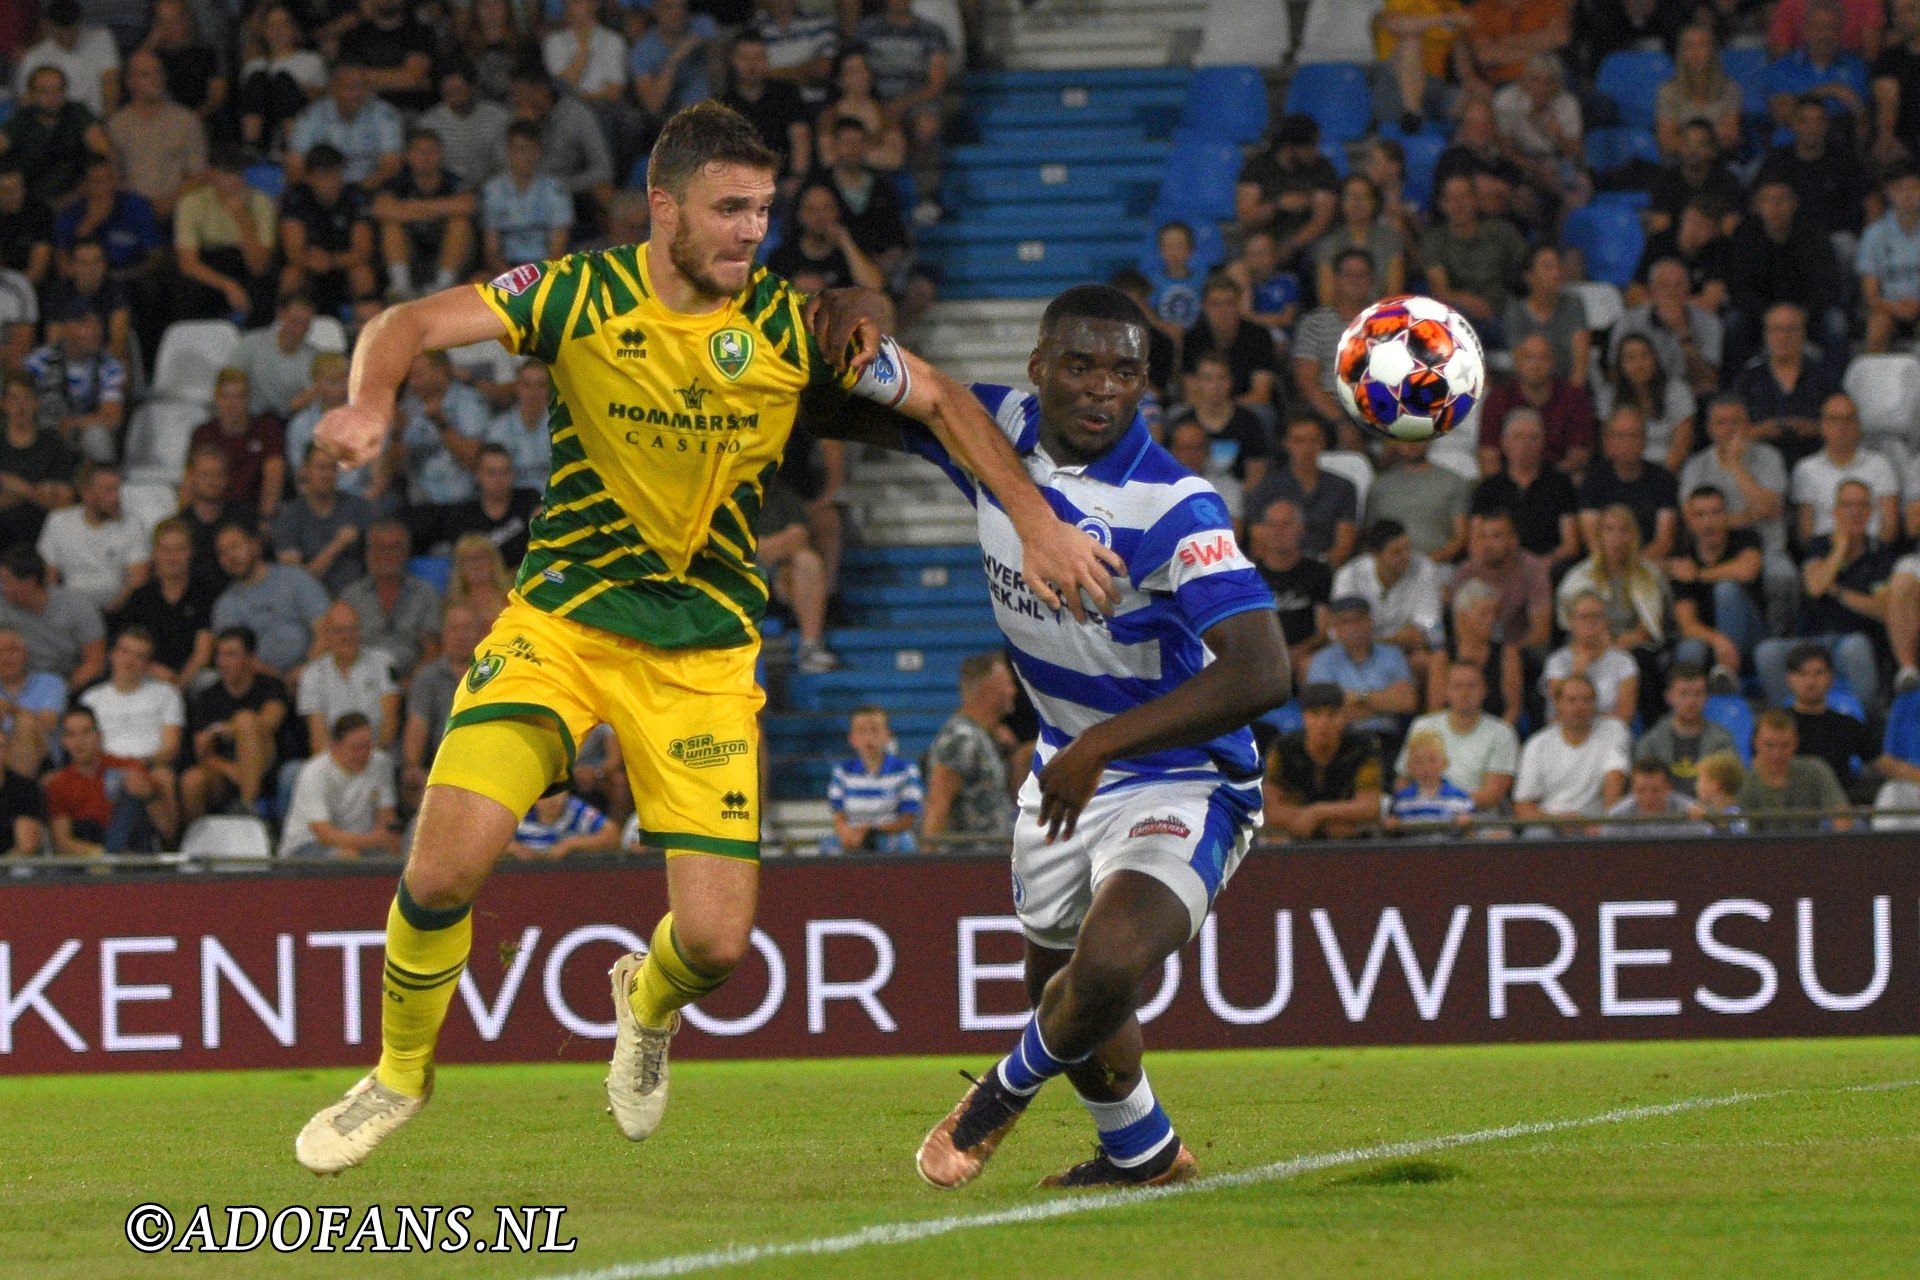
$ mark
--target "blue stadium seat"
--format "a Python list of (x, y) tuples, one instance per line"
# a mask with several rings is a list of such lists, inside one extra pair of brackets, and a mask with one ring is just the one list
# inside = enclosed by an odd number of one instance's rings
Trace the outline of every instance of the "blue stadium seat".
[(1765, 85), (1768, 58), (1765, 47), (1726, 48), (1721, 55), (1722, 65), (1728, 76), (1741, 87), (1741, 114), (1746, 117), (1763, 117), (1769, 113)]
[(415, 556), (409, 559), (407, 568), (409, 573), (426, 581), (438, 591), (445, 593), (451, 574), (451, 559), (447, 556)]
[(1709, 697), (1704, 708), (1705, 719), (1726, 729), (1734, 739), (1735, 747), (1744, 765), (1750, 766), (1755, 717), (1750, 706), (1745, 699), (1736, 695), (1725, 694)]
[(1225, 139), (1196, 134), (1183, 130), (1174, 135), (1162, 179), (1154, 220), (1156, 226), (1171, 217), (1196, 223), (1223, 220), (1234, 216), (1236, 191), (1242, 159), (1239, 145)]
[(1589, 130), (1585, 139), (1585, 157), (1588, 167), (1597, 173), (1611, 173), (1624, 167), (1633, 160), (1644, 160), (1657, 166), (1660, 162), (1659, 146), (1651, 129), (1637, 126), (1615, 126)]
[(1404, 151), (1406, 162), (1406, 176), (1405, 197), (1418, 207), (1425, 208), (1431, 204), (1433, 196), (1433, 181), (1438, 159), (1449, 144), (1448, 138), (1441, 133), (1424, 130), (1411, 134), (1402, 133), (1396, 125), (1390, 124), (1381, 127), (1381, 136), (1397, 141)]
[(1263, 135), (1269, 125), (1269, 107), (1265, 83), (1259, 71), (1251, 66), (1219, 66), (1196, 68), (1189, 83), (1180, 121), (1183, 130), (1224, 138), (1240, 144), (1252, 143)]
[(1298, 67), (1287, 90), (1286, 109), (1289, 113), (1305, 112), (1319, 123), (1325, 141), (1344, 142), (1364, 136), (1371, 122), (1372, 100), (1370, 68), (1351, 63), (1316, 63)]
[(284, 193), (285, 182), (284, 169), (278, 164), (267, 162), (260, 162), (249, 165), (245, 170), (244, 177), (246, 184), (277, 201)]
[(1868, 720), (1864, 707), (1856, 693), (1841, 674), (1836, 669), (1827, 700), (1828, 709), (1853, 717), (1864, 724)]
[(1622, 124), (1651, 128), (1655, 118), (1655, 100), (1659, 86), (1673, 76), (1673, 63), (1664, 51), (1634, 51), (1613, 52), (1603, 59), (1596, 75), (1596, 87), (1601, 94), (1616, 103)]
[(1588, 277), (1624, 288), (1631, 280), (1643, 247), (1643, 231), (1635, 209), (1617, 201), (1599, 201), (1571, 213), (1564, 222), (1563, 241), (1568, 247), (1580, 249), (1584, 255)]

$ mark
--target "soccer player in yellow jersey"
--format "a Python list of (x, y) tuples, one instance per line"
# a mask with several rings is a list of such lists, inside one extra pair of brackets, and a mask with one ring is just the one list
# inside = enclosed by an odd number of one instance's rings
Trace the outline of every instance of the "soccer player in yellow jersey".
[(660, 133), (647, 172), (654, 237), (647, 243), (516, 267), (487, 284), (450, 290), (383, 312), (364, 332), (353, 361), (348, 402), (322, 419), (315, 438), (353, 467), (385, 447), (399, 387), (417, 353), (493, 339), (549, 365), (553, 376), (551, 478), (512, 597), (464, 679), (429, 777), (412, 848), (387, 920), (379, 1065), (304, 1128), (294, 1144), (301, 1164), (323, 1174), (357, 1165), (430, 1097), (433, 1047), (472, 944), (471, 904), (522, 817), (549, 786), (567, 777), (576, 742), (598, 722), (611, 723), (621, 741), (643, 830), (666, 853), (669, 906), (646, 951), (622, 958), (612, 972), (618, 1030), (607, 1092), (618, 1127), (633, 1141), (649, 1137), (665, 1110), (668, 1044), (682, 1007), (720, 986), (748, 948), (758, 894), (757, 629), (768, 591), (754, 563), (756, 517), (807, 387), (835, 385), (894, 406), (927, 424), (997, 496), (1023, 536), (1024, 573), (1046, 600), (1084, 616), (1084, 598), (1111, 608), (1113, 555), (1054, 515), (999, 430), (969, 392), (858, 321), (836, 371), (806, 326), (801, 296), (754, 264), (774, 194), (777, 160), (740, 115), (709, 101), (679, 112)]

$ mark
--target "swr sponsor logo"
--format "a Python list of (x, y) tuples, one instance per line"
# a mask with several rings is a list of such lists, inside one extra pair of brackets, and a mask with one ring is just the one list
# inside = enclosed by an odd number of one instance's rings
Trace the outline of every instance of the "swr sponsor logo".
[(1181, 563), (1189, 567), (1202, 567), (1233, 560), (1238, 554), (1238, 549), (1231, 534), (1226, 532), (1219, 532), (1208, 542), (1190, 542), (1180, 547), (1178, 557)]

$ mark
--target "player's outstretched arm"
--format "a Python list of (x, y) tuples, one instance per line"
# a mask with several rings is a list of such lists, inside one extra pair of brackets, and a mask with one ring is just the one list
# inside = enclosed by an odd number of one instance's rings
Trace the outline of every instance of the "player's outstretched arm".
[[(954, 461), (990, 489), (1015, 526), (1023, 548), (1022, 572), (1029, 589), (1050, 608), (1067, 608), (1079, 622), (1087, 619), (1083, 595), (1102, 611), (1110, 614), (1119, 597), (1111, 576), (1126, 569), (1120, 557), (1085, 533), (1060, 520), (1029, 476), (1000, 427), (966, 386), (902, 348), (894, 347), (901, 363), (905, 389), (895, 408), (929, 427)], [(887, 356), (884, 350), (874, 369), (883, 366)]]
[(462, 285), (384, 310), (367, 325), (356, 346), (349, 374), (348, 404), (327, 413), (316, 426), (315, 441), (336, 454), (348, 469), (366, 464), (383, 450), (392, 422), (396, 398), (415, 358), (424, 351), (444, 349), (506, 336), (507, 326), (473, 287)]
[(1288, 700), (1292, 683), (1288, 652), (1275, 610), (1263, 607), (1233, 614), (1208, 629), (1202, 637), (1216, 660), (1168, 693), (1092, 726), (1051, 758), (1039, 775), (1041, 797), (1040, 822), (1047, 827), (1049, 840), (1073, 834), (1079, 813), (1092, 796), (1108, 763), (1169, 749), (1200, 744), (1244, 726)]

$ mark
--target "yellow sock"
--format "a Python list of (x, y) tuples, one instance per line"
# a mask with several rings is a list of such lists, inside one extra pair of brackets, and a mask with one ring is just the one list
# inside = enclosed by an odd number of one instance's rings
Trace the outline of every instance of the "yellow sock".
[(666, 1027), (675, 1011), (717, 988), (725, 981), (726, 974), (715, 975), (699, 969), (689, 962), (674, 935), (672, 914), (668, 913), (657, 925), (652, 937), (647, 958), (636, 977), (635, 987), (630, 997), (630, 1005), (637, 1018), (646, 1026)]
[(440, 910), (424, 908), (413, 901), (403, 880), (389, 911), (382, 988), (382, 1053), (375, 1073), (382, 1085), (416, 1097), (426, 1093), (434, 1046), (470, 952), (472, 935), (471, 904)]

